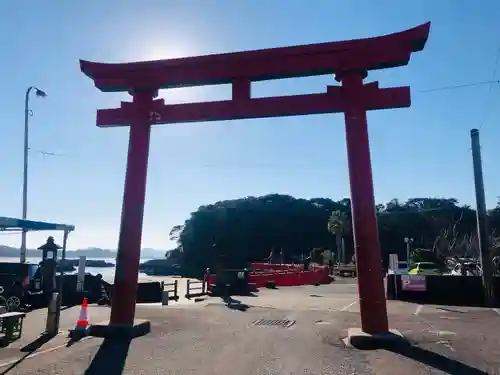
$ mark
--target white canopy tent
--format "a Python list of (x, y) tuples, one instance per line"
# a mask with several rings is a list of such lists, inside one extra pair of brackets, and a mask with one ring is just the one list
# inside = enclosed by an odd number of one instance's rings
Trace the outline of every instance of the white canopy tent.
[(28, 220), (6, 217), (0, 217), (0, 231), (63, 231), (64, 235), (63, 239), (62, 252), (62, 259), (65, 260), (66, 251), (67, 239), (70, 232), (74, 231), (75, 226), (71, 225), (45, 222)]

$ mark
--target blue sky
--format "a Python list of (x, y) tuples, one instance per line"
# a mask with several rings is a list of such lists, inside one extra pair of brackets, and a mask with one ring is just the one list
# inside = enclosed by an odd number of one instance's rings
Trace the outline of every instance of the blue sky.
[[(432, 20), (433, 25), (425, 51), (415, 54), (407, 67), (369, 74), (368, 80), (379, 80), (382, 87), (405, 85), (412, 86), (412, 108), (369, 113), (369, 126), (376, 200), (382, 204), (395, 197), (437, 196), (456, 197), (463, 203), (474, 205), (469, 129), (482, 126), (482, 143), (486, 194), (489, 206), (493, 206), (500, 191), (498, 171), (499, 109), (499, 87), (486, 85), (461, 89), (424, 92), (433, 88), (494, 79), (495, 60), (500, 46), (500, 1), (473, 1), (305, 0), (285, 1), (175, 0), (90, 0), (83, 2), (34, 2), (26, 0), (0, 3), (0, 44), (2, 48), (1, 135), (1, 216), (21, 216), (23, 117), (24, 93), (28, 86), (37, 85), (48, 93), (47, 99), (31, 98), (30, 148), (60, 154), (52, 157), (31, 151), (28, 218), (75, 224), (77, 229), (70, 239), (70, 247), (116, 247), (122, 198), (128, 134), (127, 128), (98, 129), (95, 125), (95, 108), (115, 107), (129, 95), (100, 93), (79, 70), (78, 58), (106, 62), (121, 62), (166, 58), (360, 38), (395, 32)], [(349, 191), (343, 115), (332, 115), (160, 126), (153, 129), (142, 247), (169, 248), (168, 229), (186, 219), (199, 205), (225, 199), (276, 192), (302, 197), (348, 197)], [(326, 76), (255, 84), (252, 92), (257, 96), (321, 92), (334, 80)], [(169, 102), (184, 102), (229, 98), (229, 86), (173, 90), (160, 93)], [(0, 244), (19, 245), (19, 235), (2, 235)], [(29, 234), (28, 246), (38, 246), (47, 234)]]

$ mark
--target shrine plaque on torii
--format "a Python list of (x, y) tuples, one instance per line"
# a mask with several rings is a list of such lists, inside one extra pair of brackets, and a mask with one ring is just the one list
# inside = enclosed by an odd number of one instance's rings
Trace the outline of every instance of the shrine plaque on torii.
[[(133, 325), (135, 313), (135, 295), (140, 254), (143, 215), (151, 125), (160, 124), (287, 116), (344, 112), (345, 118), (353, 229), (356, 256), (362, 328), (367, 333), (388, 333), (388, 325), (374, 197), (366, 116), (366, 110), (410, 107), (410, 87), (380, 88), (377, 82), (363, 83), (368, 71), (408, 65), (411, 54), (424, 48), (430, 29), (430, 22), (406, 31), (373, 38), (204, 56), (142, 62), (110, 64), (80, 61), (81, 70), (92, 79), (99, 90), (106, 92), (128, 91), (133, 97), (133, 102), (122, 102), (119, 108), (97, 110), (97, 125), (101, 127), (130, 126), (130, 136), (113, 299), (110, 325)], [(312, 76), (331, 74), (342, 84), (329, 86), (325, 93), (261, 98), (251, 98), (251, 82), (284, 78)], [(232, 84), (232, 96), (231, 100), (180, 104), (165, 104), (163, 99), (154, 100), (159, 89), (207, 85)]]

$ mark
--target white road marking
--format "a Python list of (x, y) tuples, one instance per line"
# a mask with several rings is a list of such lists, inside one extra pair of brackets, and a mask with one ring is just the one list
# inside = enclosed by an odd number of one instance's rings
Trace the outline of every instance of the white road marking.
[(430, 333), (436, 334), (436, 335), (441, 337), (442, 336), (451, 336), (456, 335), (456, 333), (451, 331), (440, 331), (442, 330), (437, 331), (431, 330)]
[(456, 351), (452, 346), (450, 342), (447, 340), (441, 340), (437, 342), (437, 344), (441, 344), (450, 350), (454, 352)]
[[(18, 358), (10, 360), (6, 362), (0, 363), (0, 368), (8, 366), (10, 366), (19, 362), (22, 361), (35, 357), (39, 355), (46, 354), (57, 350), (62, 348), (67, 347), (67, 343), (65, 343), (57, 346), (45, 349), (46, 350), (37, 351), (25, 357)], [(81, 342), (91, 338), (93, 337), (85, 337), (78, 341)]]
[(493, 311), (500, 316), (500, 309), (496, 308), (492, 308)]
[(422, 310), (423, 310), (424, 306), (422, 305), (418, 305), (415, 311), (414, 315), (419, 315)]
[(355, 301), (345, 306), (338, 311), (345, 311), (351, 307), (351, 306), (355, 305), (358, 301)]

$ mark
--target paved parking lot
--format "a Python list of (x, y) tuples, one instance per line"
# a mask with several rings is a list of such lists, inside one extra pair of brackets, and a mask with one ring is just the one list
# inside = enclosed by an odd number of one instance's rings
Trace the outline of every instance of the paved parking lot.
[[(411, 341), (411, 346), (384, 350), (362, 351), (345, 347), (342, 339), (346, 336), (347, 328), (360, 326), (356, 290), (356, 286), (348, 283), (315, 287), (282, 288), (278, 290), (262, 290), (257, 297), (235, 297), (234, 307), (229, 308), (218, 299), (213, 298), (197, 303), (178, 305), (173, 304), (168, 307), (142, 306), (137, 309), (138, 316), (152, 321), (152, 332), (147, 336), (128, 342), (112, 342), (94, 338), (36, 356), (16, 364), (11, 363), (0, 368), (6, 374), (109, 374), (228, 374), (375, 374), (497, 374), (496, 369), (500, 369), (500, 341), (497, 334), (500, 327), (500, 317), (494, 310), (444, 306), (423, 306), (388, 300), (390, 326), (399, 330)], [(109, 313), (109, 308), (95, 308), (90, 315), (91, 321), (100, 320)], [(292, 325), (287, 328), (268, 325), (268, 322), (286, 321)], [(78, 315), (77, 310), (66, 313), (65, 325)]]

